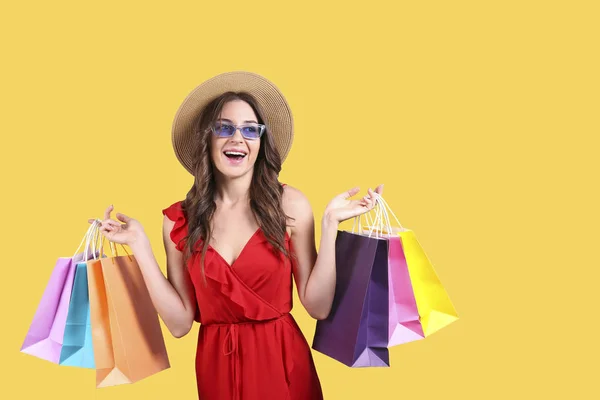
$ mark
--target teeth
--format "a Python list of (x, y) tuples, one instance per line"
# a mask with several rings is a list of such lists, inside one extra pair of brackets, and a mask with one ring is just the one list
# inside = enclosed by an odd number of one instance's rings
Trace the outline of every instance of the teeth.
[(247, 155), (245, 153), (232, 151), (226, 151), (225, 154), (228, 155), (243, 156)]

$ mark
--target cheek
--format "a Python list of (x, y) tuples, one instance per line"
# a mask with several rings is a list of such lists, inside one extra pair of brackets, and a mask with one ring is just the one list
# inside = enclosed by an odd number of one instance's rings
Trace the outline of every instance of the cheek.
[(260, 150), (260, 141), (254, 141), (248, 143), (248, 146), (251, 153), (252, 159), (256, 159)]
[(220, 147), (214, 137), (212, 137), (211, 140), (209, 153), (210, 153), (212, 161), (216, 162), (220, 160), (219, 154), (220, 156)]

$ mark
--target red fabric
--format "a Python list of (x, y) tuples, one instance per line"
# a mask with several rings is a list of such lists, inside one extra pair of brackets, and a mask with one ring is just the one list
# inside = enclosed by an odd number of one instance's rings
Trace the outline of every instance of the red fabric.
[[(260, 227), (246, 244), (239, 256), (231, 266), (210, 246), (206, 255), (205, 265), (206, 287), (203, 279), (200, 265), (200, 251), (195, 252), (188, 262), (187, 267), (194, 285), (201, 326), (199, 332), (196, 356), (196, 368), (198, 395), (200, 400), (319, 400), (323, 398), (321, 387), (309, 345), (291, 314), (292, 305), (292, 271), (291, 262), (281, 254), (273, 252)], [(171, 232), (171, 238), (180, 251), (186, 243), (180, 240), (187, 234), (187, 224), (179, 201), (163, 210), (163, 214), (176, 223)], [(291, 251), (291, 241), (286, 233), (285, 246)]]

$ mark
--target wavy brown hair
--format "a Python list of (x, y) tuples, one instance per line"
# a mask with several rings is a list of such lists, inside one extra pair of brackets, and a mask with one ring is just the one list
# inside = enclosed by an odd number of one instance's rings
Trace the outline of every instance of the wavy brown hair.
[[(201, 268), (204, 277), (204, 262), (212, 234), (212, 219), (216, 210), (215, 196), (216, 192), (216, 184), (210, 146), (213, 125), (219, 118), (225, 103), (236, 100), (242, 100), (251, 106), (258, 119), (258, 123), (265, 124), (260, 105), (252, 95), (244, 92), (227, 92), (212, 101), (205, 107), (197, 121), (193, 145), (196, 156), (193, 162), (194, 182), (182, 203), (182, 207), (188, 226), (188, 234), (184, 239), (186, 243), (184, 251), (184, 266), (198, 247), (197, 243), (201, 238)], [(289, 258), (290, 254), (285, 247), (285, 236), (288, 217), (284, 212), (282, 206), (283, 188), (278, 180), (282, 162), (267, 124), (264, 134), (261, 136), (259, 152), (254, 166), (253, 175), (249, 191), (249, 205), (260, 228), (275, 252), (279, 251)]]

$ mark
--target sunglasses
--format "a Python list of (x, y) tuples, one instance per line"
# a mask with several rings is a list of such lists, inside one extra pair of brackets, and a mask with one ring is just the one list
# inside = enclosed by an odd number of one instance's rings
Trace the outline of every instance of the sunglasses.
[(265, 128), (265, 124), (250, 123), (237, 126), (230, 123), (222, 122), (216, 122), (211, 128), (212, 132), (218, 137), (223, 138), (228, 138), (233, 136), (238, 128), (240, 132), (244, 139), (251, 140), (255, 140), (260, 138), (264, 132)]

